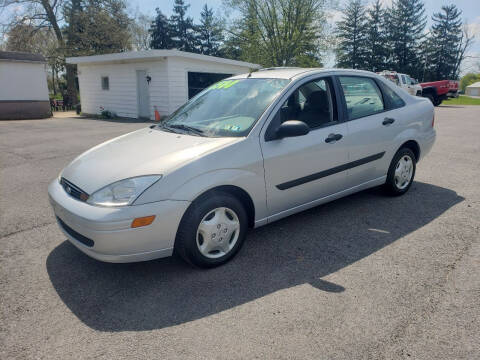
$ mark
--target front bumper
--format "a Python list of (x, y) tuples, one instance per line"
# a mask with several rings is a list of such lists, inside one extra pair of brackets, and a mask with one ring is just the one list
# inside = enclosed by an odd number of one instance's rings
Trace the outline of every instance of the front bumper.
[[(64, 190), (57, 179), (50, 184), (48, 191), (51, 204), (61, 229), (73, 245), (86, 254), (100, 261), (113, 262), (131, 262), (144, 261), (172, 255), (176, 234), (180, 221), (190, 202), (169, 200), (154, 202), (149, 204), (118, 207), (105, 207), (93, 206), (70, 197)], [(151, 225), (131, 229), (131, 224), (134, 218), (147, 216), (156, 215), (155, 219)]]

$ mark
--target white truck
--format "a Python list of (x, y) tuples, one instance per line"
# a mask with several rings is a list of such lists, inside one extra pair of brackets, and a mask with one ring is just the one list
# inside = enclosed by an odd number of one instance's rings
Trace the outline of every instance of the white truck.
[(388, 79), (393, 82), (398, 86), (402, 88), (412, 95), (415, 96), (422, 96), (422, 88), (416, 79), (412, 79), (409, 75), (395, 72), (396, 71), (384, 71), (376, 73)]

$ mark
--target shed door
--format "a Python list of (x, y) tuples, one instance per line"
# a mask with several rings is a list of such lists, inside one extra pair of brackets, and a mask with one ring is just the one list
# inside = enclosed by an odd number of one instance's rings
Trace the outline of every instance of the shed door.
[(147, 74), (146, 70), (136, 70), (137, 80), (137, 100), (138, 118), (150, 118), (150, 110), (149, 87), (147, 81)]

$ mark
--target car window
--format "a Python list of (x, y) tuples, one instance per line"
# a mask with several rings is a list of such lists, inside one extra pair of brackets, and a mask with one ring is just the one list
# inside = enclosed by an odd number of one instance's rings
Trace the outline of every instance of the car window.
[(408, 84), (406, 78), (406, 76), (405, 75), (401, 75), (403, 84)]
[(345, 98), (349, 120), (351, 120), (367, 116), (384, 111), (385, 107), (383, 101), (382, 95), (378, 87), (373, 79), (365, 77), (358, 77), (340, 76), (339, 78)]
[(191, 99), (163, 122), (160, 127), (172, 131), (190, 131), (204, 136), (219, 137), (235, 137), (246, 136), (267, 107), (273, 102), (278, 94), (283, 90), (290, 80), (284, 79), (252, 78), (224, 80), (209, 87)]
[(379, 81), (380, 86), (383, 93), (386, 104), (386, 106), (389, 110), (392, 109), (399, 108), (405, 105), (405, 103), (400, 97), (400, 96), (395, 93), (395, 91), (385, 84), (384, 84)]
[(337, 121), (335, 97), (333, 91), (332, 83), (330, 78), (323, 78), (312, 81), (300, 86), (284, 103), (280, 110), (280, 118), (282, 123), (288, 120), (297, 120), (305, 122), (311, 129), (326, 126)]

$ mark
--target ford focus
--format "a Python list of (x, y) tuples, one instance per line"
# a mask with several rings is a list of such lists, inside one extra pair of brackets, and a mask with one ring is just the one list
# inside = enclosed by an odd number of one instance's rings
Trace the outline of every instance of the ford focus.
[(49, 197), (60, 228), (72, 243), (84, 253), (98, 260), (110, 262), (128, 262), (143, 261), (178, 254), (191, 264), (201, 267), (213, 267), (225, 263), (237, 254), (245, 240), (248, 229), (258, 227), (307, 209), (371, 187), (383, 186), (388, 193), (396, 196), (405, 194), (413, 183), (417, 164), (432, 148), (435, 138), (433, 105), (426, 99), (412, 96), (376, 74), (363, 71), (289, 68), (263, 70), (226, 79), (205, 89), (160, 123), (116, 138), (90, 149), (73, 160), (49, 186)]

